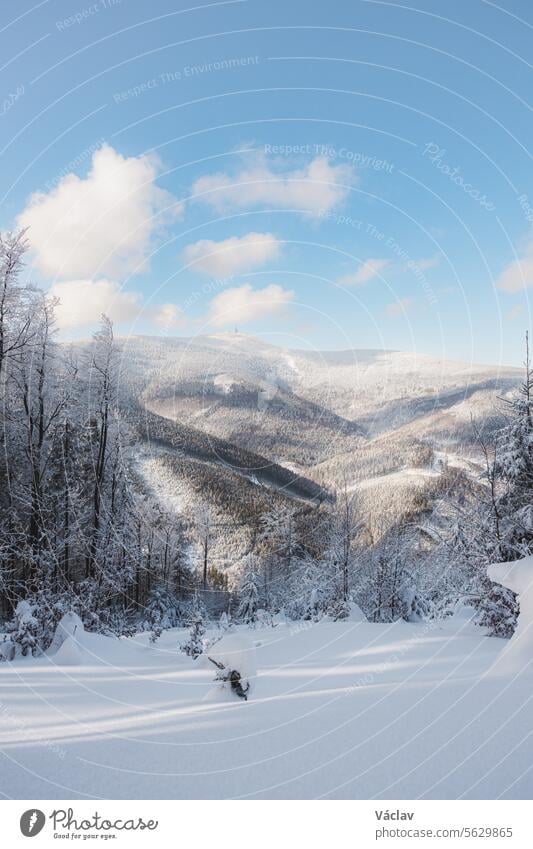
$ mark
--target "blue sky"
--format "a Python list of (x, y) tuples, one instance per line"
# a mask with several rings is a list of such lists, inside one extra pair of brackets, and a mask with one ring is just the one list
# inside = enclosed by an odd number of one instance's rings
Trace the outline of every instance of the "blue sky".
[(296, 348), (385, 347), (493, 363), (520, 364), (524, 329), (531, 325), (529, 293), (533, 283), (532, 70), (528, 60), (533, 32), (533, 12), (527, 0), (509, 0), (504, 6), (479, 0), (406, 4), (370, 0), (321, 4), (251, 1), (218, 3), (124, 0), (10, 1), (1, 6), (1, 228), (27, 225), (32, 246), (31, 276), (62, 300), (58, 313), (63, 337), (88, 336), (102, 308), (112, 316), (119, 332), (190, 335), (238, 328)]

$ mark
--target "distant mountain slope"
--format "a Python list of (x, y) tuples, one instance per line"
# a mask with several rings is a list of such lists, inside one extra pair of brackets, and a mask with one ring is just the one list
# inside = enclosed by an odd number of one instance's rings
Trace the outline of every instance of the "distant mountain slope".
[(431, 438), (431, 423), (446, 413), (451, 430), (462, 430), (471, 413), (484, 419), (495, 412), (499, 395), (512, 391), (520, 379), (520, 370), (442, 360), (425, 355), (386, 351), (366, 351), (312, 352), (281, 349), (239, 332), (187, 339), (131, 338), (122, 341), (124, 379), (145, 408), (225, 440), (238, 441), (241, 446), (279, 461), (309, 467), (357, 449), (367, 440), (423, 421), (423, 438)]
[(187, 482), (187, 492), (199, 498), (207, 494), (227, 516), (239, 513), (237, 502), (245, 503), (244, 514), (267, 508), (272, 497), (314, 505), (329, 497), (339, 487), (359, 488), (369, 510), (388, 515), (387, 524), (400, 519), (402, 511), (424, 510), (442, 486), (439, 470), (451, 467), (475, 478), (479, 471), (475, 434), (477, 426), (491, 430), (501, 423), (501, 398), (514, 390), (521, 378), (521, 370), (442, 360), (430, 356), (389, 351), (360, 351), (318, 352), (282, 349), (245, 334), (234, 333), (194, 338), (169, 339), (142, 337), (120, 340), (122, 391), (135, 421), (141, 446), (157, 445), (163, 452), (157, 463), (163, 463), (173, 481)]
[(221, 439), (207, 435), (190, 427), (171, 421), (146, 410), (132, 408), (125, 410), (124, 415), (129, 422), (137, 436), (139, 444), (149, 446), (154, 444), (158, 447), (165, 449), (174, 462), (181, 460), (203, 465), (213, 475), (215, 470), (241, 479), (241, 486), (244, 479), (255, 486), (267, 487), (288, 498), (293, 498), (308, 502), (319, 503), (329, 498), (327, 491), (313, 482), (261, 456)]

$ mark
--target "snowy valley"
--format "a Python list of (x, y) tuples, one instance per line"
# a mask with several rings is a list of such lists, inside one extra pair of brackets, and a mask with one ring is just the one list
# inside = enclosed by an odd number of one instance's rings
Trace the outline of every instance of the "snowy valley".
[(3, 452), (0, 464), (0, 658), (2, 782), (3, 795), (40, 798), (527, 798), (531, 793), (531, 591), (533, 444), (531, 369), (499, 369), (388, 351), (291, 351), (238, 332), (193, 338), (118, 337), (106, 316), (90, 342), (60, 343), (54, 337), (54, 304), (17, 279), (26, 244), (17, 234), (1, 245), (9, 265), (11, 323), (4, 325), (1, 371)]

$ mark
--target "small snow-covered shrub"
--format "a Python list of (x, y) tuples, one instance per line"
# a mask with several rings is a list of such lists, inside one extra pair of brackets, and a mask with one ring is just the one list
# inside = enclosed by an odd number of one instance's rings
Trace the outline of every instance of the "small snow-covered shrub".
[(296, 621), (306, 618), (308, 611), (308, 606), (305, 600), (301, 598), (296, 598), (289, 601), (284, 608), (284, 613), (289, 620)]
[(9, 636), (14, 648), (13, 656), (22, 655), (23, 657), (36, 655), (40, 653), (39, 636), (40, 627), (39, 622), (35, 615), (35, 608), (28, 600), (20, 600), (17, 605), (13, 621), (9, 624), (8, 629)]
[(274, 627), (274, 620), (273, 615), (270, 611), (262, 609), (258, 609), (256, 613), (256, 622), (259, 627)]
[(347, 620), (350, 615), (350, 606), (349, 602), (342, 599), (332, 603), (329, 609), (330, 616), (336, 621)]
[(190, 657), (194, 659), (198, 658), (204, 651), (204, 638), (206, 634), (206, 629), (200, 617), (192, 624), (188, 641), (180, 645), (180, 650)]
[(146, 631), (151, 631), (150, 642), (154, 644), (160, 637), (164, 631), (176, 627), (180, 624), (179, 605), (176, 599), (164, 588), (156, 588), (152, 593), (145, 609), (145, 615), (142, 627)]
[(232, 629), (233, 625), (228, 614), (224, 611), (221, 615), (219, 621), (219, 627), (222, 632), (226, 632)]
[(206, 618), (205, 608), (199, 599), (197, 594), (195, 594), (188, 617), (190, 625), (190, 632), (188, 641), (180, 645), (180, 650), (194, 659), (198, 657), (204, 652), (206, 629), (204, 622)]
[(409, 588), (404, 590), (402, 598), (402, 617), (405, 621), (412, 622), (419, 622), (427, 618), (429, 609), (428, 605), (424, 598), (413, 588)]
[(478, 610), (477, 621), (480, 626), (488, 629), (489, 633), (493, 636), (504, 638), (511, 638), (515, 632), (517, 625), (520, 608), (516, 595), (506, 587), (490, 583), (485, 594), (481, 596), (478, 602)]
[(15, 656), (15, 645), (11, 639), (5, 634), (0, 642), (0, 662), (5, 661), (12, 661)]
[(134, 617), (131, 611), (123, 608), (117, 608), (109, 611), (105, 617), (100, 619), (96, 624), (95, 630), (107, 636), (121, 638), (134, 637), (138, 630)]

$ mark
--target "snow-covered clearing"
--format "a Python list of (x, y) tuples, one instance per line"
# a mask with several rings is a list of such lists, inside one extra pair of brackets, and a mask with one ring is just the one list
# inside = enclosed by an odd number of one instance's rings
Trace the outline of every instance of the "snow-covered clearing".
[(385, 485), (389, 488), (395, 486), (402, 486), (408, 483), (415, 484), (422, 484), (428, 479), (439, 478), (445, 467), (463, 469), (466, 473), (474, 474), (477, 480), (481, 472), (481, 467), (457, 454), (443, 451), (435, 451), (433, 465), (426, 467), (407, 467), (391, 472), (362, 479), (347, 488), (351, 492), (368, 489), (376, 486)]
[(432, 468), (421, 468), (407, 468), (374, 477), (364, 479), (348, 487), (348, 491), (355, 491), (368, 489), (375, 486), (384, 485), (388, 487), (395, 485), (404, 485), (408, 480), (412, 483), (420, 483), (429, 478), (438, 478), (440, 473)]
[(165, 464), (165, 456), (169, 456), (169, 452), (157, 447), (153, 447), (148, 451), (140, 452), (138, 456), (138, 468), (146, 483), (161, 505), (170, 511), (179, 515), (185, 513), (190, 502), (190, 498), (187, 485)]
[(0, 664), (2, 770), (0, 788), (4, 796), (16, 798), (382, 798), (531, 798), (533, 791), (533, 674), (512, 678), (486, 674), (505, 645), (503, 641), (486, 637), (466, 619), (459, 616), (442, 624), (292, 623), (242, 632), (255, 646), (258, 672), (247, 703), (213, 682), (217, 671), (205, 656), (195, 662), (175, 649), (188, 632), (167, 631), (154, 648), (146, 635), (123, 641), (81, 633), (79, 653), (66, 652), (68, 661), (59, 667), (52, 656)]

